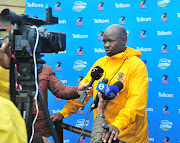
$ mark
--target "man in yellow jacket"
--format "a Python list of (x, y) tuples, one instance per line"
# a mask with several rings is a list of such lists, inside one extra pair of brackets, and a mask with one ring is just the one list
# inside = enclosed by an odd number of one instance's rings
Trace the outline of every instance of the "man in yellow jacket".
[[(132, 48), (126, 46), (127, 38), (126, 30), (120, 25), (115, 24), (108, 27), (104, 33), (103, 39), (106, 56), (96, 61), (80, 84), (86, 83), (91, 80), (91, 72), (94, 67), (99, 66), (104, 69), (104, 73), (101, 79), (106, 78), (108, 79), (108, 86), (113, 84), (118, 81), (121, 81), (124, 85), (123, 89), (119, 92), (117, 97), (109, 102), (104, 112), (105, 118), (107, 121), (111, 134), (108, 132), (104, 132), (102, 137), (102, 141), (110, 143), (112, 140), (116, 140), (116, 138), (127, 143), (149, 143), (148, 132), (148, 121), (146, 109), (148, 93), (148, 75), (147, 70), (145, 65), (140, 58), (141, 54), (139, 51)], [(93, 87), (93, 93), (88, 95), (84, 103), (80, 103), (77, 99), (68, 101), (62, 110), (58, 113), (51, 115), (52, 120), (59, 120), (77, 112), (80, 106), (84, 106), (88, 102), (91, 97), (95, 98), (97, 93), (96, 87), (99, 81), (95, 81)], [(95, 109), (94, 116), (95, 120), (97, 114)]]

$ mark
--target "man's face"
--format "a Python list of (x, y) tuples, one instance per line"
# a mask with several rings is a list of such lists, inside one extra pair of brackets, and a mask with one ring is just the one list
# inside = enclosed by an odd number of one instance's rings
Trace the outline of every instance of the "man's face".
[(118, 36), (116, 32), (114, 33), (107, 31), (107, 32), (105, 31), (103, 39), (105, 52), (107, 55), (108, 56), (110, 57), (116, 54), (124, 51), (125, 44), (123, 40), (123, 37), (122, 39), (119, 35)]

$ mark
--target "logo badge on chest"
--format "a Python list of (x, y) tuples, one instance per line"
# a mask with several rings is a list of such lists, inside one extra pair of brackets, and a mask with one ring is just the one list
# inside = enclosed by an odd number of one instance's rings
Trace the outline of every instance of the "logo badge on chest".
[(122, 81), (120, 82), (124, 81), (125, 77), (125, 73), (123, 72), (119, 72), (116, 76), (116, 80), (118, 81)]

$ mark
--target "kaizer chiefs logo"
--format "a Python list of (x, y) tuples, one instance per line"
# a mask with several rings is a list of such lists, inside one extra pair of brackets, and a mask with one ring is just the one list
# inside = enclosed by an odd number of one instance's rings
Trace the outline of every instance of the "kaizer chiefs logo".
[(124, 81), (125, 77), (125, 73), (123, 72), (119, 72), (116, 76), (117, 81), (122, 81), (120, 82)]

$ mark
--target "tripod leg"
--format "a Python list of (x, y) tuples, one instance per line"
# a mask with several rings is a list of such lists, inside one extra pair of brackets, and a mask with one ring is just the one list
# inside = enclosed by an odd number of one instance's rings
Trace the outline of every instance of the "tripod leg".
[(50, 116), (46, 105), (45, 102), (40, 94), (38, 94), (38, 100), (42, 109), (45, 116), (47, 122), (52, 135), (55, 142), (56, 143), (60, 143), (59, 140), (59, 139), (55, 130), (53, 127), (53, 124), (50, 118)]

